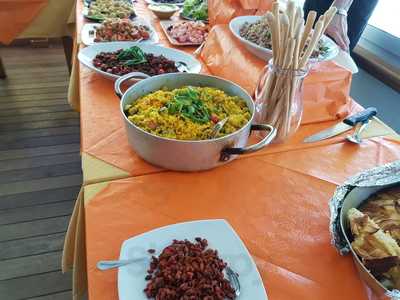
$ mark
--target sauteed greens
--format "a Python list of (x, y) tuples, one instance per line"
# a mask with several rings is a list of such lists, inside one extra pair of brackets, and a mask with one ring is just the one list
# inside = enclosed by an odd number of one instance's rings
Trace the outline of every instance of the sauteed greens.
[(146, 63), (147, 61), (145, 54), (139, 47), (135, 46), (133, 46), (120, 52), (117, 57), (120, 61), (123, 61), (123, 64), (127, 66), (137, 65), (142, 63)]
[(182, 90), (175, 94), (174, 99), (167, 103), (168, 113), (173, 114), (179, 113), (193, 121), (199, 123), (204, 123), (209, 122), (210, 118), (210, 114), (208, 110), (205, 106), (203, 101), (200, 100), (200, 95), (198, 91), (189, 86), (186, 90)]

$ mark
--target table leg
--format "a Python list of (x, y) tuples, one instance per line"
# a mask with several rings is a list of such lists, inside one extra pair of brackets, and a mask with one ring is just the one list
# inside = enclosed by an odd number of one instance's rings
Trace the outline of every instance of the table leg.
[(4, 66), (2, 62), (2, 60), (0, 56), (0, 79), (5, 79), (7, 77), (6, 74)]
[(64, 50), (65, 55), (69, 72), (71, 73), (72, 65), (72, 61), (73, 43), (73, 39), (69, 36), (63, 36), (62, 39)]

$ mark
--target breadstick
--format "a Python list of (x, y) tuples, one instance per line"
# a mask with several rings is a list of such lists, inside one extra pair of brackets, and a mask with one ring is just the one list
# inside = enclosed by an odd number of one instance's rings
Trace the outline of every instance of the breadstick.
[(296, 36), (295, 42), (296, 41), (293, 57), (293, 66), (294, 70), (297, 70), (299, 65), (300, 51), (301, 34), (303, 30), (304, 26), (302, 23), (301, 23), (299, 27), (297, 28), (295, 36)]
[(304, 68), (306, 64), (321, 36), (323, 27), (324, 26), (323, 22), (318, 21), (316, 24), (313, 34), (307, 48), (301, 57), (300, 63), (299, 64), (299, 68), (302, 69)]
[(304, 29), (302, 38), (300, 44), (300, 53), (302, 53), (307, 39), (310, 34), (313, 25), (317, 15), (318, 14), (314, 11), (310, 11), (307, 17), (306, 24)]
[(291, 66), (293, 59), (293, 55), (295, 47), (295, 39), (290, 38), (288, 44), (288, 46), (286, 50), (284, 62), (283, 67), (283, 69), (289, 69), (290, 65)]
[(286, 11), (288, 17), (289, 23), (289, 36), (292, 37), (294, 33), (295, 12), (295, 4), (293, 1), (289, 0)]
[[(257, 92), (257, 101), (260, 100), (263, 106), (261, 121), (269, 123), (278, 129), (278, 139), (284, 139), (293, 131), (293, 127), (298, 125), (299, 114), (293, 115), (292, 108), (299, 95), (297, 95), (302, 79), (300, 70), (304, 69), (324, 30), (332, 19), (336, 9), (330, 9), (316, 22), (314, 30), (312, 30), (316, 17), (316, 11), (311, 11), (307, 17), (306, 25), (304, 24), (302, 8), (295, 7), (293, 0), (289, 0), (286, 12), (279, 12), (279, 6), (277, 2), (273, 3), (272, 13), (267, 13), (266, 17), (268, 25), (271, 30), (271, 34), (273, 58), (273, 66), (275, 69), (270, 72), (265, 69), (263, 71), (266, 77), (262, 76), (258, 87), (262, 87)], [(306, 42), (308, 45), (306, 49)]]
[(275, 18), (275, 22), (276, 36), (275, 38), (276, 42), (276, 47), (277, 49), (276, 54), (277, 54), (276, 58), (280, 57), (279, 56), (279, 52), (281, 51), (280, 36), (280, 32), (281, 30), (280, 25), (279, 8), (279, 4), (277, 1), (273, 3), (272, 10), (273, 14)]
[(322, 32), (323, 33), (325, 32), (327, 27), (328, 27), (331, 22), (337, 11), (337, 8), (332, 6), (328, 9), (329, 10), (325, 12), (324, 17), (324, 26)]
[[(303, 14), (303, 12), (301, 8), (299, 7), (297, 7), (295, 15), (294, 30), (294, 38), (297, 38), (298, 34), (298, 27), (302, 25), (304, 25)], [(301, 31), (300, 35), (302, 33)]]
[(279, 55), (279, 44), (277, 40), (277, 27), (276, 29), (277, 24), (274, 16), (272, 13), (268, 12), (266, 15), (267, 21), (269, 26), (271, 30), (271, 35), (272, 35), (271, 39), (272, 43), (272, 47), (273, 57), (278, 57)]
[(283, 61), (285, 52), (285, 49), (287, 45), (287, 40), (288, 40), (287, 36), (289, 29), (289, 20), (287, 15), (282, 13), (280, 22), (281, 24), (281, 28), (280, 47), (281, 49), (279, 55), (278, 60), (277, 62), (279, 66), (282, 66)]

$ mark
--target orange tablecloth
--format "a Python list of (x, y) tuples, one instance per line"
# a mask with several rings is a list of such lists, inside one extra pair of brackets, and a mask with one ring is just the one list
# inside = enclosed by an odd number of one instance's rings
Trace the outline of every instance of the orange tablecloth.
[[(262, 157), (253, 157), (235, 162), (211, 171), (191, 174), (172, 172), (142, 176), (109, 182), (104, 189), (88, 201), (85, 208), (86, 220), (86, 240), (89, 299), (104, 300), (117, 299), (117, 271), (102, 272), (96, 269), (97, 260), (118, 258), (121, 245), (125, 239), (158, 227), (179, 222), (202, 219), (221, 218), (228, 220), (247, 246), (257, 265), (271, 300), (316, 299), (340, 299), (357, 300), (366, 299), (366, 295), (350, 257), (341, 257), (330, 243), (328, 201), (337, 186), (333, 183), (312, 175), (314, 171), (306, 160), (299, 159), (293, 168), (289, 166), (282, 167), (269, 162), (269, 155)], [(348, 174), (355, 170), (400, 158), (399, 145), (378, 146), (378, 151), (353, 153), (351, 145), (341, 143), (341, 150), (320, 151), (314, 161), (318, 165), (329, 164), (329, 172), (334, 174), (336, 180), (342, 183)], [(278, 154), (273, 157), (273, 161), (285, 160), (284, 155)], [(300, 150), (301, 158), (311, 159), (309, 155), (305, 155)], [(341, 159), (344, 152), (348, 155), (345, 163)], [(362, 154), (366, 155), (364, 163), (358, 158)], [(341, 170), (345, 164), (347, 171)]]
[(219, 24), (228, 24), (231, 19), (235, 17), (243, 15), (248, 15), (261, 14), (271, 9), (273, 0), (208, 0), (209, 12), (209, 21), (212, 26)]
[(29, 25), (39, 13), (47, 4), (49, 0), (0, 0), (0, 42), (7, 44), (11, 43), (14, 38), (18, 36), (21, 32), (29, 26)]

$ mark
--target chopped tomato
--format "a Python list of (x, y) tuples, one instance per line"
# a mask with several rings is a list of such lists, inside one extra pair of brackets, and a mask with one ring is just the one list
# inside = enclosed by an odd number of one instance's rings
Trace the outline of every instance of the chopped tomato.
[(219, 122), (219, 118), (214, 114), (212, 114), (210, 118), (212, 122), (216, 124), (217, 123)]

